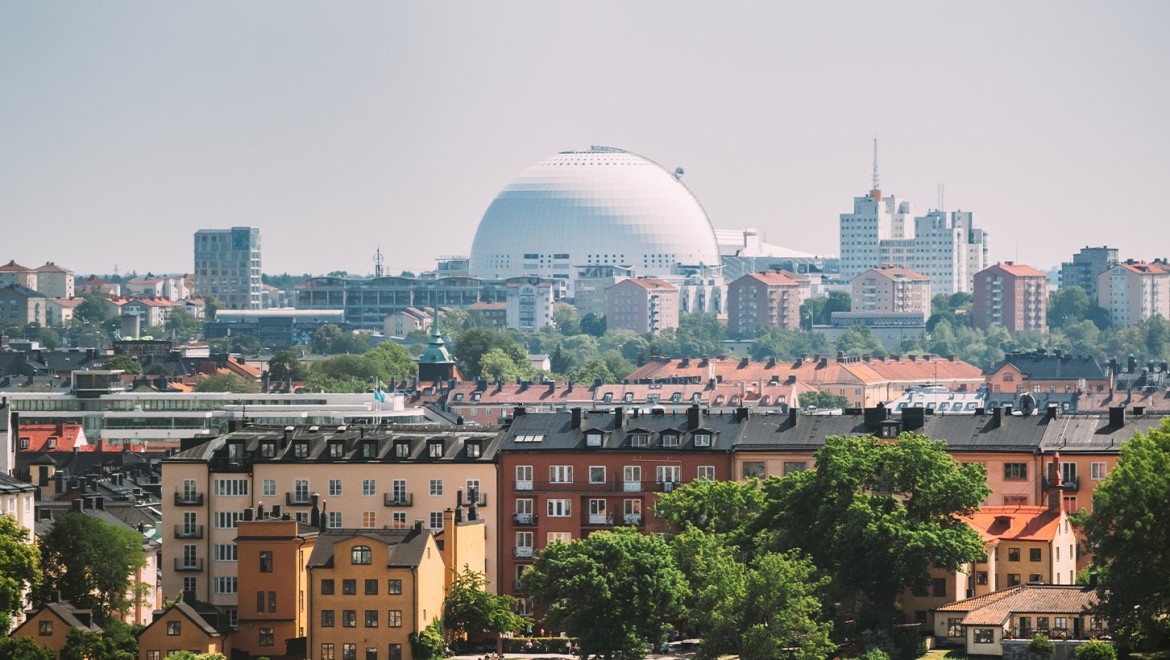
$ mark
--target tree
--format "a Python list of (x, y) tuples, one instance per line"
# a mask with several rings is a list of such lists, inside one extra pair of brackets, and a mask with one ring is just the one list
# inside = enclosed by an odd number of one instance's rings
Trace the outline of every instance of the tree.
[(565, 354), (560, 344), (558, 344), (553, 352), (550, 356), (550, 369), (553, 373), (564, 374), (568, 371), (571, 365), (569, 358)]
[(447, 587), (444, 608), (443, 623), (447, 630), (459, 636), (475, 635), (483, 631), (499, 634), (522, 631), (525, 625), (525, 620), (513, 612), (517, 599), (505, 594), (493, 594), (486, 591), (487, 581), (482, 573), (474, 571), (466, 564), (462, 572), (456, 572), (452, 583)]
[(1116, 660), (1117, 656), (1116, 650), (1112, 644), (1100, 640), (1094, 639), (1080, 645), (1076, 649), (1076, 660)]
[(271, 382), (283, 382), (288, 380), (303, 381), (306, 377), (309, 370), (301, 360), (299, 354), (289, 350), (283, 350), (274, 354), (268, 361), (268, 371)]
[(410, 633), (408, 638), (411, 649), (412, 658), (419, 660), (441, 660), (446, 657), (445, 648), (440, 620), (436, 618), (419, 633)]
[(258, 392), (259, 388), (256, 384), (235, 374), (213, 374), (195, 386), (194, 392), (217, 392), (250, 393)]
[(108, 617), (128, 606), (127, 594), (131, 589), (134, 572), (146, 566), (141, 535), (135, 531), (114, 526), (100, 519), (77, 513), (70, 512), (61, 515), (48, 533), (40, 538), (44, 580), (34, 592), (34, 603), (42, 607), (58, 594), (80, 608), (92, 610), (99, 625), (104, 625)]
[(601, 337), (606, 333), (607, 325), (607, 320), (605, 315), (599, 315), (595, 313), (589, 313), (580, 319), (580, 332), (596, 337)]
[(333, 343), (343, 334), (341, 328), (335, 324), (323, 324), (312, 333), (311, 342), (312, 349), (315, 353), (324, 354), (330, 354)]
[(841, 409), (849, 407), (849, 401), (845, 396), (825, 391), (809, 391), (799, 394), (799, 402), (802, 406), (809, 407), (814, 407), (818, 409)]
[(1164, 551), (1170, 544), (1170, 529), (1166, 503), (1170, 501), (1170, 418), (1164, 418), (1160, 426), (1145, 433), (1138, 433), (1121, 447), (1121, 454), (1117, 465), (1094, 490), (1092, 511), (1083, 528), (1099, 574), (1097, 614), (1108, 621), (1115, 635), (1137, 649), (1156, 640), (1170, 606), (1170, 554)]
[(495, 348), (502, 350), (515, 365), (527, 364), (527, 352), (522, 346), (506, 334), (489, 328), (476, 327), (467, 330), (458, 335), (454, 343), (453, 352), (459, 371), (467, 377), (483, 377), (481, 362), (484, 355)]
[(482, 377), (492, 380), (508, 380), (530, 378), (535, 374), (525, 355), (523, 363), (519, 362), (500, 347), (494, 347), (481, 357), (480, 368), (480, 373)]
[(57, 655), (55, 651), (44, 646), (38, 645), (32, 638), (20, 636), (22, 637), (0, 637), (0, 657), (9, 658), (16, 660), (57, 660)]
[(399, 344), (389, 341), (385, 341), (363, 355), (374, 365), (376, 375), (384, 381), (395, 381), (412, 377), (417, 374), (417, 364), (408, 351)]
[(882, 627), (892, 631), (898, 597), (908, 588), (926, 588), (932, 566), (951, 571), (985, 556), (981, 536), (959, 518), (975, 511), (989, 494), (982, 463), (959, 464), (945, 452), (944, 443), (913, 433), (903, 433), (896, 442), (880, 441), (872, 436), (826, 438), (824, 446), (815, 453), (816, 469), (765, 481), (766, 502), (756, 525), (766, 546), (782, 551), (801, 549), (832, 579), (830, 586), (838, 600), (860, 595)]
[(559, 305), (554, 309), (553, 318), (557, 329), (563, 336), (570, 336), (580, 334), (581, 330), (580, 318), (577, 312), (573, 307), (566, 305)]
[(763, 493), (758, 480), (734, 481), (714, 481), (706, 479), (697, 479), (669, 493), (660, 495), (654, 509), (655, 516), (677, 531), (692, 527), (702, 532), (719, 536), (726, 545), (736, 545), (744, 539), (746, 528), (759, 514), (763, 501)]
[(133, 358), (125, 355), (113, 355), (103, 359), (103, 365), (106, 369), (117, 370), (121, 370), (128, 374), (138, 375), (143, 373), (143, 369), (140, 363)]
[(607, 383), (608, 384), (617, 382), (615, 377), (604, 360), (599, 358), (593, 358), (582, 364), (572, 371), (569, 375), (570, 380), (585, 384), (591, 384), (595, 382)]
[(601, 531), (570, 543), (556, 543), (546, 546), (530, 570), (523, 574), (522, 586), (538, 608), (546, 613), (544, 619), (552, 629), (565, 631), (579, 640), (582, 657), (598, 655), (609, 660), (616, 657), (644, 658), (646, 642), (654, 644), (664, 639), (666, 630), (664, 618), (677, 610), (686, 591), (683, 575), (675, 565), (664, 538), (654, 535), (642, 535), (636, 529), (623, 527), (610, 531)]
[(41, 582), (40, 561), (40, 550), (30, 542), (29, 530), (20, 526), (12, 516), (0, 516), (0, 634), (6, 633), (10, 628), (14, 616), (20, 614), (24, 609), (24, 595), (27, 590), (38, 588)]
[(1030, 654), (1037, 659), (1051, 658), (1055, 651), (1055, 643), (1050, 640), (1045, 634), (1039, 634), (1034, 635), (1027, 645), (1027, 649)]
[(202, 336), (204, 321), (181, 309), (174, 309), (167, 317), (164, 323), (166, 334), (180, 341), (189, 341), (197, 339)]
[(836, 349), (850, 355), (862, 355), (866, 354), (885, 355), (885, 349), (881, 342), (872, 332), (868, 326), (860, 325), (854, 325), (845, 330), (837, 340)]
[(312, 366), (305, 380), (306, 390), (315, 391), (359, 393), (368, 391), (377, 373), (377, 368), (373, 361), (362, 355), (335, 355), (318, 362)]
[(111, 319), (112, 315), (106, 297), (99, 294), (90, 294), (85, 296), (83, 300), (74, 310), (73, 321), (80, 323), (85, 323), (99, 325)]
[(227, 338), (228, 346), (230, 352), (248, 355), (257, 355), (262, 349), (262, 345), (256, 337), (250, 334), (243, 333), (234, 334)]

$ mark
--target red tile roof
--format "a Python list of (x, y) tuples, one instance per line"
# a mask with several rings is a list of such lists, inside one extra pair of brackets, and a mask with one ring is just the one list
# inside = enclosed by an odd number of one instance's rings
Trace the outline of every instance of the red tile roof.
[(12, 259), (8, 264), (0, 265), (0, 271), (5, 272), (31, 272), (31, 269), (18, 264)]
[[(29, 424), (21, 423), (19, 427), (19, 439), (23, 441), (26, 437), (29, 442), (27, 448), (20, 451), (39, 452), (52, 450), (61, 451), (68, 451), (85, 446), (87, 442), (81, 425), (77, 423), (55, 423)], [(48, 447), (50, 438), (56, 439), (52, 447)]]
[(47, 263), (35, 269), (38, 272), (69, 273), (72, 272), (52, 262), (47, 262)]
[(612, 286), (618, 286), (630, 284), (635, 285), (647, 290), (659, 289), (674, 290), (678, 288), (668, 282), (657, 278), (641, 277), (637, 278), (630, 278), (620, 281)]
[(770, 286), (799, 286), (800, 282), (790, 276), (786, 272), (778, 271), (767, 271), (758, 273), (751, 273), (745, 276), (756, 280)]
[(892, 280), (907, 279), (919, 281), (929, 281), (929, 278), (920, 274), (905, 268), (899, 267), (885, 267), (881, 268), (872, 269), (861, 275), (864, 276), (872, 273), (886, 278)]
[(1078, 615), (1093, 608), (1097, 604), (1096, 588), (1078, 585), (1022, 585), (942, 606), (934, 610), (942, 612), (967, 612), (961, 623), (968, 626), (998, 626), (1006, 624), (1012, 614), (1061, 614)]
[(721, 379), (723, 383), (786, 381), (791, 378), (815, 387), (830, 383), (843, 383), (918, 382), (927, 383), (957, 381), (983, 382), (984, 378), (981, 369), (961, 360), (934, 356), (923, 356), (915, 358), (874, 358), (867, 360), (857, 357), (827, 357), (789, 361), (754, 362), (728, 358), (690, 359), (653, 358), (628, 376), (628, 380), (665, 380), (675, 378), (699, 378), (703, 383), (712, 378)]
[(1155, 263), (1121, 263), (1119, 265), (1135, 273), (1145, 275), (1161, 275), (1169, 272), (1165, 264)]
[(965, 520), (987, 540), (1043, 541), (1050, 542), (1056, 538), (1062, 517), (1061, 512), (1054, 512), (1043, 506), (1021, 505), (1019, 506), (985, 506)]
[(1016, 264), (1012, 262), (1004, 262), (988, 268), (988, 270), (995, 269), (999, 269), (1014, 276), (1021, 277), (1048, 277), (1042, 272), (1029, 266), (1021, 264)]

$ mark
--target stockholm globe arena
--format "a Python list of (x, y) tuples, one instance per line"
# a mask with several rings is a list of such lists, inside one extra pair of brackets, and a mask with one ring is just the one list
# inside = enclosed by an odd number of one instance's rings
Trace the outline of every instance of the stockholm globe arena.
[(616, 148), (594, 146), (587, 149), (561, 152), (527, 168), (501, 190), (483, 215), (473, 241), (469, 267), (471, 276), (492, 279), (526, 276), (563, 280), (571, 297), (579, 271), (592, 267), (627, 267), (635, 276), (679, 276), (689, 269), (719, 267), (720, 259), (716, 235), (705, 211), (693, 193), (680, 180), (682, 169), (671, 172), (645, 157)]

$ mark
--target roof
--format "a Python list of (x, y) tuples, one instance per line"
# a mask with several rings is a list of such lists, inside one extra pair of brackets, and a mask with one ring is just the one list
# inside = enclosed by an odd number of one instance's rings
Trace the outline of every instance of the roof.
[(38, 272), (46, 272), (68, 274), (73, 272), (68, 269), (64, 268), (51, 261), (35, 269)]
[(29, 272), (33, 270), (18, 264), (13, 260), (11, 260), (6, 264), (0, 266), (0, 272)]
[(0, 291), (7, 290), (11, 290), (20, 295), (27, 298), (32, 297), (37, 297), (44, 298), (45, 296), (37, 291), (24, 285), (16, 283), (8, 285), (2, 289)]
[(936, 608), (935, 612), (966, 612), (961, 625), (974, 626), (1003, 626), (1013, 614), (1079, 614), (1093, 608), (1097, 603), (1096, 588), (1087, 586), (1075, 585), (1022, 585), (953, 603)]
[(646, 290), (663, 289), (672, 291), (677, 290), (677, 287), (659, 278), (645, 277), (639, 277), (635, 278), (627, 278), (611, 286), (610, 288), (633, 285)]
[[(612, 411), (582, 410), (580, 427), (573, 427), (573, 412), (539, 413), (523, 414), (516, 417), (505, 434), (499, 451), (583, 450), (594, 451), (599, 449), (614, 450), (685, 452), (728, 452), (745, 426), (734, 414), (714, 414), (707, 410), (690, 409), (699, 412), (698, 425), (689, 424), (689, 414), (668, 413), (664, 411), (648, 412), (637, 409), (616, 408)], [(586, 436), (591, 432), (602, 434), (600, 447), (587, 447)], [(632, 446), (631, 435), (646, 435), (647, 444), (643, 446)], [(674, 436), (678, 438), (678, 446), (662, 446), (663, 436)], [(708, 436), (709, 443), (696, 445), (695, 436)]]
[[(20, 451), (35, 452), (43, 452), (51, 449), (57, 451), (71, 451), (75, 448), (87, 444), (82, 427), (80, 423), (20, 423), (18, 437), (29, 440), (29, 447)], [(50, 438), (55, 439), (53, 448), (48, 447)]]
[(1006, 366), (1011, 365), (1031, 380), (1108, 380), (1109, 375), (1106, 369), (1092, 356), (1074, 356), (1057, 351), (1049, 354), (1044, 348), (1030, 352), (1008, 353), (1003, 361), (993, 369), (992, 373), (998, 372)]
[(765, 271), (757, 273), (750, 273), (732, 283), (742, 282), (745, 278), (749, 278), (769, 286), (788, 286), (797, 287), (801, 283), (795, 279), (790, 277), (787, 273), (780, 271)]
[(898, 267), (883, 267), (869, 270), (857, 276), (857, 278), (876, 275), (895, 281), (902, 280), (929, 281), (929, 278), (906, 268)]
[(50, 298), (49, 302), (64, 308), (75, 308), (84, 302), (85, 298)]
[(388, 549), (384, 564), (380, 563), (378, 550), (373, 551), (375, 565), (383, 565), (389, 567), (415, 567), (421, 563), (431, 532), (414, 528), (408, 529), (344, 529), (326, 530), (319, 534), (307, 564), (308, 568), (323, 567), (330, 568), (334, 566), (334, 547), (337, 543), (358, 538), (367, 539)]
[(15, 493), (37, 491), (36, 487), (28, 483), (2, 473), (0, 473), (0, 494), (13, 494)]
[(49, 603), (29, 616), (21, 627), (25, 625), (34, 617), (41, 612), (48, 611), (70, 627), (99, 633), (103, 630), (93, 622), (92, 611), (88, 609), (81, 609), (74, 607), (69, 601), (64, 600)]
[(492, 302), (480, 301), (469, 306), (469, 309), (478, 310), (506, 310), (507, 306), (507, 302)]
[(985, 540), (1036, 541), (1053, 541), (1057, 535), (1062, 516), (1059, 511), (1053, 512), (1045, 506), (983, 506), (975, 513), (965, 518), (966, 522), (980, 533)]
[(1167, 268), (1166, 264), (1162, 263), (1136, 263), (1121, 263), (1116, 267), (1120, 267), (1140, 275), (1164, 275), (1170, 272)]
[(626, 377), (629, 382), (690, 379), (694, 382), (707, 382), (711, 377), (724, 383), (755, 382), (786, 382), (791, 378), (815, 387), (823, 384), (896, 382), (920, 384), (954, 382), (976, 385), (984, 382), (983, 372), (977, 367), (951, 356), (944, 358), (930, 355), (914, 357), (879, 357), (869, 358), (850, 356), (831, 357), (819, 356), (804, 356), (793, 361), (770, 360), (766, 362), (727, 358), (672, 358), (654, 357)]
[(1017, 277), (1039, 277), (1048, 278), (1045, 274), (1033, 267), (1008, 261), (987, 268), (984, 272), (992, 270), (999, 270)]
[(574, 384), (571, 388), (568, 383), (522, 383), (508, 382), (490, 383), (485, 381), (475, 382), (461, 381), (446, 394), (447, 406), (476, 404), (483, 405), (569, 405), (573, 404), (588, 405), (595, 398), (589, 385)]

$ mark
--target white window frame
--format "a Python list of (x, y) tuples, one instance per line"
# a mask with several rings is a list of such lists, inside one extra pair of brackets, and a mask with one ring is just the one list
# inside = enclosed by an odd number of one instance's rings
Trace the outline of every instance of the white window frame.
[(275, 497), (277, 494), (277, 483), (276, 479), (263, 479), (262, 484), (262, 497)]
[(377, 492), (376, 479), (364, 479), (362, 482), (362, 496), (376, 496)]
[(442, 496), (444, 488), (443, 479), (429, 479), (429, 496)]
[(330, 478), (328, 484), (328, 496), (333, 497), (338, 497), (342, 496), (343, 490), (343, 486), (342, 479), (338, 478)]
[(561, 518), (566, 517), (571, 517), (572, 513), (572, 503), (571, 499), (560, 499), (554, 498), (546, 501), (546, 512), (549, 517)]
[(589, 484), (606, 484), (606, 466), (589, 466)]
[(696, 478), (701, 479), (707, 479), (712, 481), (716, 480), (716, 473), (715, 466), (711, 465), (702, 465), (697, 467)]
[(573, 484), (573, 465), (551, 465), (549, 468), (549, 484)]

